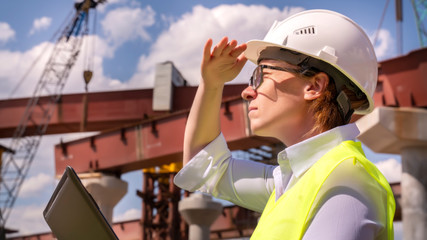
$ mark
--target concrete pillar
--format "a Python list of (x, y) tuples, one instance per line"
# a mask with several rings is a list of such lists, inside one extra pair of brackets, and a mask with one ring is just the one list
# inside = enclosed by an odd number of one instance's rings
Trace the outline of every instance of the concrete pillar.
[(402, 150), (402, 171), (403, 171), (401, 184), (402, 190), (402, 211), (404, 235), (404, 239), (427, 239), (427, 148), (423, 147), (407, 147)]
[(427, 195), (426, 191), (427, 187), (427, 110), (419, 108), (400, 108), (378, 107), (370, 114), (358, 120), (357, 124), (361, 132), (358, 138), (367, 146), (374, 151), (380, 153), (402, 154), (402, 170), (403, 172), (401, 181), (402, 195), (402, 214), (404, 239), (417, 240), (423, 240), (427, 239)]
[(193, 193), (191, 196), (180, 201), (178, 208), (181, 215), (184, 219), (189, 225), (189, 240), (205, 240), (209, 239), (210, 232), (210, 228), (211, 224), (215, 221), (222, 211), (222, 204), (218, 202), (213, 201), (211, 196), (206, 195), (199, 193)]
[(83, 184), (96, 202), (101, 211), (108, 222), (112, 225), (113, 210), (115, 206), (122, 198), (127, 192), (128, 183), (114, 176), (102, 174), (103, 173), (94, 173), (90, 174), (78, 174)]

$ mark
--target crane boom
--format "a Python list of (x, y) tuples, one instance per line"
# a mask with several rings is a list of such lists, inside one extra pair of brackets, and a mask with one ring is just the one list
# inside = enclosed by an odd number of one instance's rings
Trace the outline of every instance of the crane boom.
[[(71, 20), (62, 31), (54, 46), (54, 48), (34, 91), (32, 97), (28, 101), (25, 112), (21, 120), (14, 133), (10, 147), (14, 152), (5, 152), (3, 156), (3, 161), (0, 167), (0, 233), (4, 236), (5, 225), (19, 192), (21, 186), (27, 174), (36, 153), (42, 137), (45, 133), (55, 108), (56, 103), (60, 100), (62, 92), (71, 69), (76, 61), (80, 51), (84, 36), (88, 34), (88, 16), (90, 8), (95, 8), (97, 4), (105, 1), (84, 0), (83, 2), (74, 4), (76, 12)], [(41, 103), (40, 96), (49, 96), (47, 102)], [(36, 128), (31, 132), (27, 130), (27, 125), (32, 125)]]
[(424, 47), (427, 46), (427, 1), (425, 0), (411, 0), (411, 3), (413, 7), (417, 27), (418, 35), (420, 43), (420, 47)]

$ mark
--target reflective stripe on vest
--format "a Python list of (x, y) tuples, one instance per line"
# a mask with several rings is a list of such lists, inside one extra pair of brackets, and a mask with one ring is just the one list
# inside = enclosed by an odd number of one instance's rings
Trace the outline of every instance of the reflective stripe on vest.
[(271, 195), (261, 216), (258, 224), (250, 240), (269, 239), (269, 240), (280, 239), (284, 239), (291, 240), (302, 239), (306, 230), (311, 208), (322, 185), (335, 168), (345, 160), (353, 159), (353, 165), (360, 164), (378, 184), (374, 184), (379, 187), (378, 192), (387, 191), (387, 212), (386, 223), (388, 239), (393, 239), (393, 220), (395, 208), (395, 200), (389, 184), (385, 178), (374, 165), (364, 156), (363, 151), (359, 142), (349, 141), (345, 141), (327, 153), (313, 165), (293, 187), (288, 190), (275, 202), (275, 190)]

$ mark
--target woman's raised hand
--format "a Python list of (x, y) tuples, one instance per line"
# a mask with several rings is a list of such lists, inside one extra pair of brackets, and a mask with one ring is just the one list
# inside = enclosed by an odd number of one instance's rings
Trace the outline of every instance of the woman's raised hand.
[(211, 51), (212, 43), (212, 39), (209, 39), (206, 43), (204, 47), (204, 51), (203, 58), (201, 66), (202, 78), (203, 83), (208, 86), (213, 87), (222, 87), (225, 83), (234, 79), (238, 75), (245, 64), (247, 60), (243, 53), (246, 50), (247, 46), (245, 43), (238, 46), (236, 39), (229, 42), (227, 37), (224, 37)]

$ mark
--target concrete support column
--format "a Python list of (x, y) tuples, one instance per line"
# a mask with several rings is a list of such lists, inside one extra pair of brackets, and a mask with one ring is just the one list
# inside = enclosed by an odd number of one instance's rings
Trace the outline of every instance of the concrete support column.
[(403, 231), (405, 240), (423, 240), (427, 239), (427, 110), (419, 108), (400, 108), (378, 107), (370, 114), (358, 120), (357, 124), (361, 132), (358, 138), (367, 146), (375, 152), (382, 153), (401, 154), (402, 158), (402, 170), (403, 172), (401, 182)]
[(107, 175), (99, 173), (94, 173), (92, 174), (80, 174), (79, 176), (83, 184), (96, 202), (107, 221), (112, 225), (113, 210), (115, 206), (122, 198), (127, 192), (128, 183), (114, 176)]
[(189, 225), (189, 240), (206, 240), (210, 238), (210, 228), (211, 224), (215, 221), (222, 211), (222, 207), (221, 203), (213, 201), (211, 196), (206, 195), (199, 193), (194, 193), (189, 197), (184, 199), (179, 202), (179, 210), (181, 215), (184, 219)]
[(406, 239), (427, 239), (427, 148), (423, 147), (407, 147), (402, 149), (402, 171), (403, 171), (401, 183), (402, 191), (402, 210), (404, 237)]

